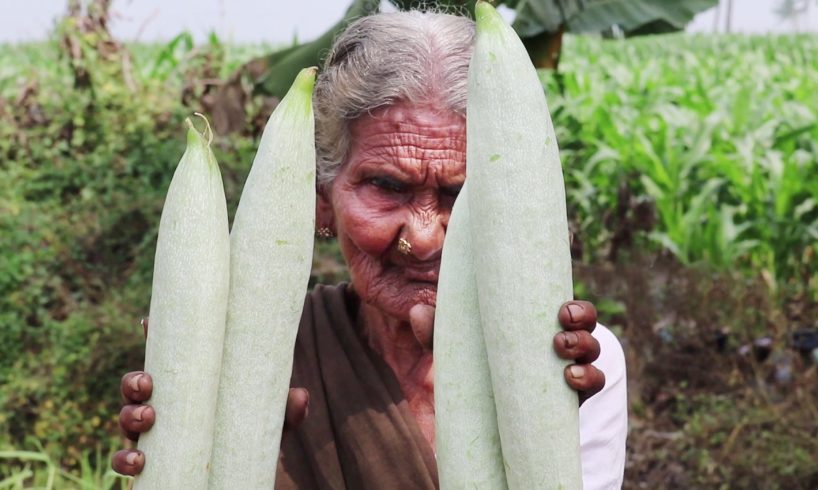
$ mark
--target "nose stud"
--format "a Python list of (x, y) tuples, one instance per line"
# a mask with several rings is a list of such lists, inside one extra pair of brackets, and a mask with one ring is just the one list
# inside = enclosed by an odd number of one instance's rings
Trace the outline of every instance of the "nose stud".
[(400, 238), (398, 241), (397, 248), (400, 253), (404, 255), (409, 255), (411, 252), (412, 246), (410, 242), (404, 238)]

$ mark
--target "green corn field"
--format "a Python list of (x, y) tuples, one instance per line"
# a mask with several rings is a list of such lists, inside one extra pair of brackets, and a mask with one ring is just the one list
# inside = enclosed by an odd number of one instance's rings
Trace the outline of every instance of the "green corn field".
[(641, 247), (665, 249), (684, 264), (703, 262), (721, 269), (737, 268), (749, 274), (765, 274), (772, 288), (815, 292), (816, 280), (815, 244), (818, 240), (818, 128), (815, 117), (818, 106), (818, 41), (813, 37), (714, 37), (664, 36), (620, 42), (601, 42), (586, 38), (571, 38), (561, 75), (547, 78), (548, 89), (557, 117), (569, 181), (570, 201), (579, 230), (586, 239), (593, 259), (606, 248), (612, 229), (598, 218), (622, 205), (621, 192), (650, 217), (634, 216)]

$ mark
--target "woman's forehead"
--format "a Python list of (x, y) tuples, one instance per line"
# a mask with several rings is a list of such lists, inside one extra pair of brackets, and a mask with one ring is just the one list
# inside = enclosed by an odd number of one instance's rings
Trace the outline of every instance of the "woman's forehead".
[(347, 170), (351, 171), (377, 168), (394, 172), (412, 180), (425, 181), (429, 178), (443, 179), (447, 181), (461, 181), (465, 173), (466, 147), (466, 133), (465, 118), (455, 112), (428, 104), (412, 104), (401, 102), (376, 111), (355, 121), (351, 126), (352, 138), (351, 150), (347, 162)]
[(398, 103), (378, 109), (367, 115), (361, 117), (352, 124), (353, 138), (392, 133), (399, 134), (410, 133), (416, 133), (432, 137), (456, 137), (465, 139), (465, 117), (447, 108), (443, 108), (438, 105), (429, 103), (417, 104), (405, 102)]

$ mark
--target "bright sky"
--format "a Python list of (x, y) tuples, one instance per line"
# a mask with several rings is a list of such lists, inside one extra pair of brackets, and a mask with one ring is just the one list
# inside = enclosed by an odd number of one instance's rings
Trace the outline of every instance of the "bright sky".
[[(237, 42), (256, 42), (281, 43), (290, 42), (295, 34), (302, 40), (308, 40), (319, 35), (341, 18), (351, 0), (114, 0), (112, 30), (118, 39), (137, 39), (145, 41), (169, 40), (185, 29), (190, 30), (199, 41), (214, 29), (222, 39)], [(55, 18), (65, 10), (66, 0), (0, 0), (0, 43), (44, 39), (52, 26)], [(734, 0), (733, 28), (739, 32), (782, 32), (794, 30), (793, 24), (779, 20), (772, 12), (774, 5), (780, 0)], [(699, 32), (713, 32), (715, 9), (698, 15), (688, 30)], [(798, 27), (802, 30), (818, 31), (818, 3), (808, 18), (800, 19)], [(725, 18), (725, 5), (720, 18)]]

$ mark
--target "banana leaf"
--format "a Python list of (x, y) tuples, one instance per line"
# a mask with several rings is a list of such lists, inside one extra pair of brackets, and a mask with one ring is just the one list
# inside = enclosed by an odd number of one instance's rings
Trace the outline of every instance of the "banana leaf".
[[(637, 35), (669, 32), (683, 29), (696, 13), (716, 5), (717, 0), (500, 0), (495, 3), (515, 10), (516, 14), (513, 26), (523, 40), (536, 66), (556, 68), (561, 47), (562, 32), (603, 32), (616, 25), (628, 35)], [(343, 19), (314, 41), (284, 49), (248, 63), (263, 68), (262, 75), (254, 80), (254, 93), (271, 96), (283, 97), (299, 70), (308, 66), (320, 64), (322, 54), (328, 51), (334, 38), (350, 22), (358, 17), (378, 12), (379, 0), (354, 0)], [(431, 7), (437, 10), (473, 16), (476, 0), (389, 0), (399, 9), (427, 9)]]
[[(255, 81), (255, 92), (280, 98), (284, 96), (298, 73), (302, 68), (319, 65), (321, 58), (330, 49), (334, 37), (339, 33), (353, 20), (377, 12), (380, 4), (380, 0), (354, 0), (342, 19), (316, 40), (284, 49), (273, 53), (264, 57), (266, 68), (263, 75)], [(254, 60), (249, 63), (257, 62), (260, 60)]]
[[(566, 25), (569, 32), (603, 32), (615, 24), (626, 33), (645, 31), (644, 26), (652, 26), (659, 32), (677, 31), (683, 29), (695, 14), (716, 5), (719, 0), (507, 0), (500, 0), (495, 4), (507, 6), (517, 12), (513, 27), (522, 38), (535, 36), (544, 32), (558, 32), (561, 25)], [(457, 12), (465, 8), (472, 15), (476, 0), (439, 0), (433, 3), (436, 9)], [(430, 2), (423, 0), (390, 0), (394, 5), (402, 10), (428, 8)], [(653, 33), (649, 28), (646, 33)]]
[(569, 31), (574, 32), (599, 32), (609, 28), (615, 24), (627, 34), (638, 32), (645, 33), (642, 27), (648, 25), (653, 25), (657, 32), (665, 32), (682, 30), (693, 18), (697, 13), (717, 5), (718, 0), (678, 0), (674, 1), (660, 0), (598, 0), (583, 2), (585, 6), (581, 11), (567, 19)]

